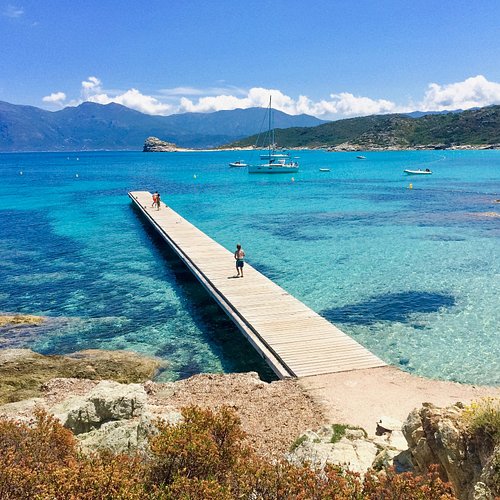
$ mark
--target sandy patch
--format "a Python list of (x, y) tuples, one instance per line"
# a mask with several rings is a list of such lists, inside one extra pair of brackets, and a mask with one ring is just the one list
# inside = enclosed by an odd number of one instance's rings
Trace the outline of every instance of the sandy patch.
[(489, 387), (468, 385), (446, 381), (433, 380), (415, 376), (393, 367), (375, 368), (308, 377), (299, 380), (299, 384), (324, 408), (325, 415), (330, 423), (346, 423), (364, 428), (372, 437), (375, 433), (377, 420), (383, 415), (404, 421), (411, 410), (426, 402), (430, 402), (438, 406), (446, 406), (459, 401), (466, 403), (487, 396), (500, 397), (500, 387)]

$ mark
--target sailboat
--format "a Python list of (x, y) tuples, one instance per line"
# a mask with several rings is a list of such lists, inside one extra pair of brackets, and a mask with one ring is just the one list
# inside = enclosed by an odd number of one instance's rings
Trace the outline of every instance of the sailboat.
[(256, 165), (248, 165), (248, 173), (296, 173), (299, 169), (299, 163), (291, 160), (289, 153), (281, 150), (278, 150), (275, 142), (272, 112), (272, 98), (270, 95), (268, 112), (269, 116), (268, 127), (268, 135), (269, 141), (267, 153), (260, 155), (261, 160), (267, 160), (267, 163), (264, 163)]

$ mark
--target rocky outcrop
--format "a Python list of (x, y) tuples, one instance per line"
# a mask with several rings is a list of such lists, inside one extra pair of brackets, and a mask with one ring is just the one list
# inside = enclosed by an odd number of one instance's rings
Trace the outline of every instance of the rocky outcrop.
[(161, 383), (149, 381), (142, 384), (121, 385), (115, 383), (81, 379), (54, 379), (44, 384), (39, 397), (0, 406), (0, 416), (23, 421), (33, 418), (35, 408), (41, 408), (56, 415), (76, 433), (83, 449), (109, 448), (115, 451), (131, 451), (143, 448), (146, 436), (155, 430), (155, 423), (158, 418), (171, 422), (179, 420), (181, 408), (194, 405), (217, 410), (223, 406), (229, 406), (237, 412), (248, 441), (259, 454), (267, 456), (282, 456), (299, 433), (308, 428), (316, 428), (323, 423), (323, 413), (317, 403), (309, 397), (295, 380), (286, 380), (267, 383), (259, 379), (256, 372), (236, 374), (201, 374), (180, 381)]
[[(288, 457), (292, 462), (299, 463), (308, 462), (323, 469), (326, 463), (347, 466), (350, 470), (364, 475), (371, 467), (377, 470), (390, 466), (395, 466), (397, 470), (402, 471), (410, 470), (412, 466), (407, 450), (407, 444), (401, 431), (401, 424), (392, 419), (392, 430), (386, 429), (381, 429), (380, 435), (370, 439), (364, 430), (345, 426), (337, 426), (326, 425), (315, 431), (308, 431), (299, 437)], [(341, 427), (341, 436), (337, 435)]]
[(12, 402), (41, 396), (43, 385), (50, 380), (59, 377), (99, 380), (110, 379), (118, 382), (135, 383), (151, 379), (156, 373), (161, 365), (160, 360), (143, 356), (127, 351), (86, 350), (63, 356), (45, 356), (26, 349), (2, 349), (0, 353), (0, 403)]
[(64, 426), (70, 429), (76, 435), (89, 432), (99, 428), (107, 422), (133, 419), (142, 414), (146, 401), (146, 395), (142, 386), (138, 384), (120, 384), (110, 381), (102, 381), (85, 396), (73, 396), (54, 406), (50, 410), (61, 422)]
[(409, 445), (409, 449), (416, 469), (423, 472), (432, 464), (440, 464), (444, 479), (451, 482), (459, 498), (466, 500), (491, 500), (500, 495), (500, 446), (495, 448), (493, 442), (469, 435), (466, 431), (461, 415), (463, 411), (463, 405), (459, 404), (446, 408), (438, 408), (430, 404), (425, 404), (419, 409), (415, 409), (409, 416), (402, 429)]
[[(31, 399), (0, 406), (0, 415), (16, 420), (27, 421), (32, 417), (36, 409), (41, 409), (55, 416), (63, 425), (74, 433), (80, 444), (80, 449), (84, 452), (91, 452), (104, 449), (119, 453), (142, 451), (146, 448), (148, 436), (155, 432), (158, 419), (171, 423), (176, 423), (182, 418), (178, 409), (168, 406), (159, 407), (148, 402), (144, 386), (140, 384), (122, 384), (111, 381), (78, 381), (70, 379), (55, 379), (45, 386), (48, 397)], [(75, 389), (70, 396), (60, 400), (60, 395), (55, 395), (63, 388)]]
[(144, 144), (143, 148), (143, 152), (174, 152), (180, 150), (175, 144), (163, 141), (153, 136), (147, 138)]
[(107, 449), (117, 453), (143, 450), (147, 442), (147, 438), (155, 429), (155, 422), (159, 419), (173, 423), (179, 421), (181, 417), (179, 411), (173, 409), (169, 410), (165, 408), (159, 411), (153, 406), (147, 404), (147, 396), (142, 384), (123, 384), (107, 381), (102, 381), (86, 395), (71, 397), (47, 410), (53, 414), (62, 422), (64, 426), (72, 430), (79, 440), (83, 451), (94, 451), (100, 449)]
[(366, 138), (366, 140), (358, 142), (345, 142), (335, 146), (327, 146), (325, 145), (321, 148), (331, 152), (352, 152), (375, 151), (399, 151), (430, 150), (483, 150), (500, 149), (500, 144), (493, 144), (473, 145), (469, 144), (461, 145), (431, 144), (408, 145), (400, 143), (396, 140), (389, 139), (380, 141)]

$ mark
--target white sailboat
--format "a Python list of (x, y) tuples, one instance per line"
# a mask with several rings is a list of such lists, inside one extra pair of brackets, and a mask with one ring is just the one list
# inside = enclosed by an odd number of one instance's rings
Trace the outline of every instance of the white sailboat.
[(248, 165), (248, 173), (296, 173), (299, 169), (299, 163), (291, 160), (289, 153), (276, 149), (276, 145), (275, 141), (272, 114), (272, 99), (270, 96), (268, 114), (269, 112), (268, 133), (269, 142), (268, 147), (268, 152), (259, 156), (263, 160), (267, 160), (267, 163), (264, 163), (256, 165)]

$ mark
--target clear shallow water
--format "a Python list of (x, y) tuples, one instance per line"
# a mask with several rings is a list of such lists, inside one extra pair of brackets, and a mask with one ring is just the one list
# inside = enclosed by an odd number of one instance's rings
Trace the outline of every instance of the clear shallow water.
[[(252, 152), (207, 152), (167, 154), (120, 153), (0, 154), (0, 311), (47, 315), (53, 318), (43, 328), (0, 332), (0, 346), (29, 347), (44, 353), (63, 353), (88, 348), (125, 349), (160, 356), (170, 362), (160, 378), (168, 381), (200, 372), (258, 370), (264, 377), (271, 377), (270, 371), (204, 291), (134, 211), (126, 195), (128, 190), (159, 190), (164, 201), (230, 250), (241, 241), (251, 264), (334, 323), (387, 362), (427, 377), (500, 385), (500, 246), (500, 218), (485, 214), (500, 211), (500, 159), (499, 151), (469, 152), (405, 152), (365, 153), (367, 160), (357, 160), (355, 153), (306, 152), (301, 152), (301, 172), (295, 175), (251, 176), (243, 169), (228, 169), (228, 161), (252, 159)], [(405, 168), (431, 167), (433, 176), (408, 177), (401, 174)], [(227, 274), (234, 271), (230, 260)], [(318, 172), (328, 166), (331, 172)]]

